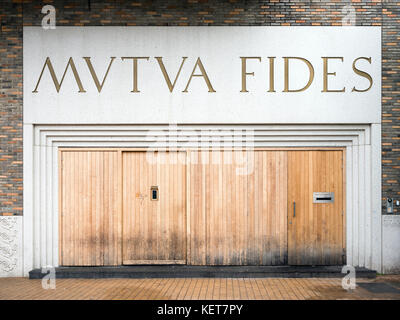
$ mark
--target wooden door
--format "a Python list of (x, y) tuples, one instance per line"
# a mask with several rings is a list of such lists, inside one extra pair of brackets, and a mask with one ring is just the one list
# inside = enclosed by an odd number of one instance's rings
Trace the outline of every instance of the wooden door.
[(121, 252), (121, 211), (119, 198), (121, 193), (120, 186), (120, 171), (118, 151), (93, 151), (84, 150), (80, 151), (63, 151), (59, 153), (60, 161), (59, 190), (60, 198), (60, 257), (60, 265), (67, 266), (89, 266), (120, 265), (122, 261)]
[[(182, 264), (186, 262), (186, 152), (166, 152), (158, 151), (156, 152), (123, 152), (123, 264)], [(152, 200), (153, 194), (151, 187), (158, 188), (157, 200)]]
[(196, 265), (278, 265), (287, 263), (287, 151), (191, 151), (189, 156), (190, 162), (190, 207), (189, 264)]
[[(327, 265), (342, 264), (344, 251), (343, 238), (343, 158), (342, 151), (288, 151), (288, 262), (292, 265)], [(314, 203), (313, 192), (334, 192), (334, 201), (329, 203)]]

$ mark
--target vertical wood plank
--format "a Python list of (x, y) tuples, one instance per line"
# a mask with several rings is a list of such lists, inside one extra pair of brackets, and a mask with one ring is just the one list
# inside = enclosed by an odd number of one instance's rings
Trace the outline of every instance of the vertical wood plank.
[[(343, 197), (342, 151), (289, 151), (288, 162), (288, 205), (289, 211), (288, 238), (289, 264), (312, 265), (325, 265), (340, 264), (342, 257), (343, 229), (342, 223)], [(333, 203), (313, 203), (313, 192), (334, 192), (335, 199)], [(296, 201), (296, 217), (291, 217), (290, 213), (293, 209), (292, 201)]]
[(121, 242), (112, 240), (120, 238), (120, 229), (112, 227), (122, 220), (118, 208), (118, 196), (120, 192), (118, 186), (118, 158), (115, 151), (97, 151), (83, 150), (81, 151), (62, 151), (61, 156), (63, 163), (60, 168), (61, 172), (60, 188), (62, 197), (60, 201), (62, 206), (60, 217), (60, 265), (70, 266), (107, 265), (116, 265), (121, 263), (115, 252), (121, 249)]
[[(131, 151), (133, 152), (122, 152), (124, 173), (123, 186), (124, 193), (123, 204), (123, 222), (124, 226), (123, 243), (123, 264), (180, 263), (185, 263), (186, 255), (186, 178), (186, 152), (157, 151), (153, 152)], [(159, 186), (159, 199), (155, 201), (151, 200), (151, 186)], [(130, 212), (126, 211), (130, 207)]]
[[(196, 158), (199, 164), (190, 163), (191, 178), (196, 182), (190, 188), (191, 216), (192, 221), (199, 221), (198, 225), (192, 224), (191, 243), (204, 243), (205, 254), (192, 245), (191, 250), (193, 264), (232, 265), (261, 265), (282, 264), (287, 262), (287, 151), (255, 151), (253, 155), (241, 150), (236, 150), (231, 153), (225, 150), (214, 151), (201, 151), (202, 155)], [(197, 203), (205, 203), (205, 210), (196, 210)], [(204, 220), (206, 225), (200, 228), (203, 232), (195, 231)], [(204, 213), (204, 218), (199, 215)]]

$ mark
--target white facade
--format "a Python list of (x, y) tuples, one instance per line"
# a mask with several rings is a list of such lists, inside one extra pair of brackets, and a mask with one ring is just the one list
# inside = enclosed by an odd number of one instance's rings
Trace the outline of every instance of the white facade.
[[(178, 147), (195, 147), (200, 131), (215, 144), (222, 142), (219, 136), (235, 136), (240, 131), (253, 137), (254, 147), (344, 147), (346, 151), (346, 245), (347, 263), (356, 266), (364, 266), (381, 272), (385, 270), (385, 248), (382, 237), (381, 192), (381, 49), (380, 28), (368, 27), (129, 27), (58, 27), (55, 31), (25, 26), (24, 31), (24, 208), (23, 223), (23, 248), (16, 254), (23, 263), (18, 272), (24, 276), (34, 268), (50, 265), (58, 266), (58, 166), (57, 151), (59, 147), (133, 147), (162, 146), (172, 139)], [(312, 65), (314, 76), (309, 88), (299, 92), (284, 92), (285, 76), (284, 57), (302, 57)], [(313, 74), (304, 59), (289, 59), (289, 89), (302, 89)], [(39, 81), (47, 56), (51, 61), (56, 77), (60, 81), (68, 61), (72, 57), (80, 81), (79, 85), (70, 67), (58, 93), (47, 64)], [(111, 65), (100, 92), (96, 85), (84, 56), (89, 56), (100, 86), (111, 60)], [(156, 58), (161, 57), (172, 85), (182, 63), (182, 67), (172, 92)], [(133, 60), (121, 57), (150, 57), (138, 60), (136, 89), (134, 83)], [(400, 233), (382, 234), (387, 244)], [(273, 87), (271, 83), (271, 60), (274, 64)], [(356, 59), (355, 68), (364, 72), (364, 76), (354, 71), (353, 63)], [(325, 71), (322, 57), (329, 57)], [(341, 89), (345, 92), (321, 92)], [(353, 87), (366, 92), (352, 91)], [(324, 87), (324, 75), (328, 81)], [(199, 57), (204, 70), (199, 66)]]
[[(381, 33), (378, 27), (211, 27), (82, 27), (59, 27), (55, 30), (44, 30), (39, 27), (24, 27), (24, 123), (66, 124), (179, 123), (269, 123), (273, 124), (282, 123), (381, 123), (381, 78), (380, 74), (381, 58)], [(300, 57), (309, 61), (314, 69), (314, 79), (309, 88), (301, 92), (284, 92), (284, 57)], [(72, 72), (68, 71), (61, 89), (57, 92), (47, 67), (39, 84), (38, 80), (47, 57), (51, 60), (55, 73), (60, 81), (68, 61), (72, 57), (79, 75), (84, 92), (80, 92)], [(293, 58), (289, 63), (289, 89), (300, 89), (307, 84), (310, 72), (305, 62)], [(161, 57), (172, 83), (175, 78), (184, 57), (187, 57), (171, 94), (155, 57)], [(210, 92), (204, 77), (193, 77), (185, 93), (191, 73), (199, 57), (215, 92)], [(371, 58), (371, 63), (365, 60), (358, 60), (355, 66), (371, 75), (373, 86), (367, 92), (353, 92), (353, 87), (362, 90), (369, 87), (369, 80), (353, 72), (352, 63), (359, 57)], [(337, 74), (328, 76), (328, 90), (340, 90), (345, 88), (345, 92), (323, 92), (323, 57), (340, 57), (344, 59), (329, 59), (328, 72)], [(115, 57), (103, 86), (99, 94), (84, 57), (89, 57), (100, 83), (103, 79), (111, 60)], [(149, 57), (137, 61), (137, 92), (133, 92), (133, 61), (123, 57)], [(268, 92), (270, 71), (268, 57), (274, 57), (274, 92)], [(246, 92), (242, 92), (242, 57), (253, 58), (246, 60), (246, 73), (255, 73), (246, 77)], [(202, 74), (198, 66), (194, 74)]]

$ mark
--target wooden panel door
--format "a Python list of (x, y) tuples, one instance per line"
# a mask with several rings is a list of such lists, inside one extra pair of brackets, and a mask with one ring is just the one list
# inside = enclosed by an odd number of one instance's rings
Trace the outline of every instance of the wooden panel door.
[[(342, 264), (344, 251), (343, 240), (343, 158), (342, 151), (289, 151), (288, 158), (288, 245), (289, 265), (329, 265)], [(334, 203), (313, 203), (313, 192), (334, 192)]]
[[(182, 264), (186, 262), (186, 152), (164, 152), (158, 151), (156, 152), (123, 152), (123, 264)], [(158, 187), (158, 200), (152, 200), (151, 186)]]
[(60, 265), (67, 266), (91, 266), (118, 265), (122, 263), (121, 248), (121, 211), (119, 198), (121, 193), (120, 186), (120, 170), (118, 152), (110, 151), (60, 151), (60, 174), (59, 178), (60, 198)]
[(189, 156), (190, 162), (190, 211), (190, 243), (189, 247), (190, 259), (188, 263), (194, 265), (278, 265), (287, 263), (287, 152), (275, 151), (191, 151)]

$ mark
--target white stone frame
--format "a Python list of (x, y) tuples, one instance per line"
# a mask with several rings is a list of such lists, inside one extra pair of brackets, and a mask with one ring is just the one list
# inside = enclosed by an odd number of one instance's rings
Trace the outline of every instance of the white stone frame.
[[(254, 130), (255, 142), (254, 147), (346, 147), (346, 244), (347, 264), (382, 271), (382, 235), (381, 196), (381, 124), (363, 125), (358, 124), (334, 125), (327, 124), (315, 125), (200, 125), (195, 125), (178, 125), (182, 138), (178, 138), (178, 146), (189, 147), (184, 137), (189, 136), (196, 130), (206, 129), (227, 130), (247, 129)], [(23, 155), (24, 170), (23, 253), (23, 275), (27, 276), (30, 270), (49, 265), (58, 266), (58, 147), (148, 147), (155, 137), (166, 136), (169, 125), (40, 125), (24, 124)]]

